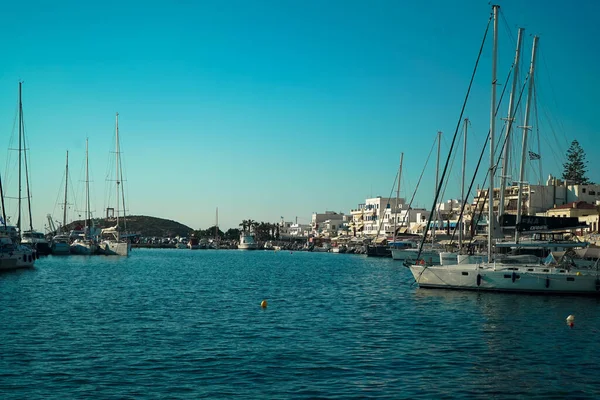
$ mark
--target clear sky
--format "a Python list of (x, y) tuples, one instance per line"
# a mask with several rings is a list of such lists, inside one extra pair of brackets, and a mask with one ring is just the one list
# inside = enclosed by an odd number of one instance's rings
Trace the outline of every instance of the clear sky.
[[(356, 1), (352, 0), (254, 1), (108, 1), (101, 2), (59, 1), (4, 2), (0, 22), (2, 61), (0, 65), (0, 129), (4, 142), (0, 164), (7, 197), (16, 196), (15, 148), (18, 82), (22, 79), (25, 126), (29, 148), (34, 228), (43, 230), (48, 212), (60, 220), (66, 150), (70, 152), (71, 197), (69, 215), (74, 219), (82, 208), (85, 137), (89, 137), (92, 208), (100, 216), (107, 205), (106, 177), (114, 144), (115, 112), (120, 113), (120, 135), (125, 166), (128, 212), (174, 219), (197, 229), (214, 225), (217, 206), (221, 228), (237, 227), (242, 219), (276, 222), (282, 217), (306, 223), (313, 212), (334, 211), (349, 212), (367, 197), (390, 195), (401, 152), (405, 153), (401, 195), (410, 198), (438, 130), (443, 132), (442, 159), (446, 156), (491, 8), (487, 1)], [(514, 55), (516, 27), (526, 27), (523, 56), (528, 67), (533, 33), (540, 36), (534, 144), (530, 148), (536, 151), (539, 130), (544, 180), (548, 174), (561, 175), (567, 144), (577, 138), (587, 152), (590, 179), (600, 183), (599, 139), (597, 122), (600, 52), (599, 1), (506, 1), (501, 4), (498, 80), (504, 83)], [(466, 114), (471, 120), (468, 151), (470, 176), (489, 126), (491, 42), (487, 43)], [(431, 207), (435, 170), (433, 156), (417, 196), (418, 206)], [(445, 198), (459, 198), (459, 161), (457, 157)], [(527, 178), (535, 182), (538, 178), (537, 161)], [(16, 215), (14, 200), (7, 202), (8, 215)]]

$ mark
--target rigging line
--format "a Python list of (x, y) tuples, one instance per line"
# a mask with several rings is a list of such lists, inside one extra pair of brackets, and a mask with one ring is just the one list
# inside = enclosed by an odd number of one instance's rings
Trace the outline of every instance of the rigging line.
[[(513, 62), (503, 86), (503, 89), (500, 95), (498, 103), (497, 103), (494, 116), (497, 117), (503, 98), (506, 93), (507, 87), (513, 71), (515, 66), (514, 62)], [(500, 160), (502, 157), (504, 148), (506, 144), (506, 138), (503, 134), (507, 127), (506, 121), (498, 137), (498, 141), (495, 145), (499, 150)], [(442, 194), (443, 199), (448, 183), (448, 179), (445, 184)], [(451, 169), (453, 164), (458, 153), (455, 153), (452, 160)], [(477, 172), (480, 165), (478, 162), (478, 166), (474, 175), (476, 175)], [(460, 134), (459, 139), (462, 137), (463, 133), (461, 130)], [(467, 198), (470, 193), (471, 188), (467, 192)], [(485, 141), (489, 140), (489, 130), (488, 135)], [(508, 128), (512, 127), (511, 126), (512, 122), (511, 120)], [(501, 147), (500, 144), (503, 140), (503, 144)], [(496, 168), (497, 168), (499, 161), (496, 164)], [(456, 231), (457, 227), (453, 230)], [(518, 102), (516, 106), (518, 108)], [(523, 92), (522, 88), (521, 95)]]
[(22, 109), (21, 114), (22, 123), (23, 139), (23, 146), (24, 146), (23, 150), (25, 170), (25, 175), (27, 196), (28, 210), (29, 221), (30, 231), (33, 231), (32, 217), (31, 202), (31, 197), (30, 186), (29, 173), (27, 153), (27, 144), (25, 132), (24, 112)]
[[(410, 202), (409, 202), (407, 211), (408, 211), (410, 211), (412, 204), (420, 184), (426, 168), (430, 159), (431, 156), (436, 143), (437, 138), (433, 142), (424, 166), (422, 170), (418, 180), (414, 191), (413, 192)], [(406, 212), (404, 216), (403, 220), (400, 226), (403, 226), (408, 216), (408, 212)]]
[[(477, 223), (481, 220), (483, 209), (488, 199), (489, 195), (489, 189), (486, 194), (477, 218)], [(523, 92), (529, 78), (528, 74), (522, 88), (516, 107), (518, 107), (522, 99)], [(484, 188), (486, 184), (489, 177), (490, 170), (488, 170), (485, 176), (483, 186)], [(497, 160), (493, 168), (496, 169), (500, 161), (500, 156), (498, 156)], [(473, 238), (473, 234), (468, 246), (470, 247), (472, 244)], [(506, 143), (506, 140), (503, 145), (503, 147)], [(489, 138), (489, 131), (488, 136)], [(484, 148), (485, 151), (485, 145)], [(486, 143), (487, 145), (487, 140)]]
[[(445, 197), (447, 187), (450, 182), (450, 178), (448, 179), (447, 179), (444, 185), (444, 188), (441, 195), (442, 199)], [(454, 154), (450, 167), (450, 171), (453, 171), (453, 169), (456, 157), (457, 157), (458, 153), (454, 153)], [(464, 132), (461, 130), (457, 139), (459, 142), (463, 140), (462, 139)], [(458, 185), (460, 181), (460, 177), (457, 172), (453, 177), (457, 181), (457, 185)], [(448, 145), (445, 139), (445, 137), (443, 137), (444, 143), (444, 145)]]
[(3, 220), (2, 223), (6, 231), (6, 229), (7, 221), (5, 209), (4, 194), (3, 190), (1, 176), (0, 179), (0, 198), (2, 210), (2, 216)]
[[(446, 194), (447, 187), (451, 179), (447, 179), (444, 184), (444, 186), (441, 194), (442, 200), (445, 196), (445, 192)], [(450, 170), (452, 170), (457, 156), (458, 156), (458, 152), (454, 152), (450, 166)], [(457, 139), (460, 141), (463, 135), (463, 131), (461, 131)], [(452, 202), (450, 206), (451, 207), (450, 211), (452, 211)]]
[[(500, 160), (502, 159), (504, 147), (506, 146), (507, 138), (503, 134), (507, 127), (507, 122), (508, 122), (508, 129), (512, 128), (513, 118), (512, 117), (511, 121), (505, 121), (497, 141), (496, 146), (499, 150), (499, 158), (495, 165), (495, 169), (497, 168)], [(515, 68), (514, 60), (508, 73), (494, 113), (494, 117), (496, 118), (508, 87), (508, 83)], [(476, 170), (474, 175), (474, 179), (479, 169), (483, 152), (478, 162)], [(515, 110), (518, 108), (523, 91), (525, 86), (523, 86), (520, 93), (519, 102), (515, 105)], [(453, 234), (451, 238), (451, 244), (454, 239), (458, 225), (453, 229)], [(459, 220), (461, 219), (465, 205), (464, 199), (461, 207), (461, 211)], [(442, 199), (445, 194), (448, 183), (447, 179), (442, 194)], [(468, 199), (472, 189), (472, 184), (471, 184), (466, 194)], [(452, 160), (451, 169), (453, 164), (458, 153), (455, 153)], [(486, 141), (487, 144), (490, 135), (488, 130)], [(504, 142), (502, 146), (500, 146), (500, 142)], [(459, 136), (462, 137), (462, 130)]]
[[(542, 61), (544, 65), (545, 71), (547, 74), (549, 82), (549, 86), (552, 94), (552, 98), (557, 109), (559, 109), (558, 102), (556, 99), (556, 94), (554, 88), (555, 87), (551, 84), (552, 82), (552, 78), (545, 58), (545, 54), (542, 50), (541, 46), (539, 46), (538, 50), (538, 54), (540, 54)], [(564, 127), (561, 122), (557, 120), (557, 121), (560, 126), (558, 127), (562, 130), (563, 136), (565, 140), (565, 145), (569, 146), (569, 143), (564, 133), (565, 131)]]
[(10, 178), (12, 177), (8, 176), (9, 167), (11, 163), (12, 159), (11, 155), (14, 141), (14, 134), (18, 120), (19, 101), (17, 97), (17, 103), (13, 120), (13, 126), (11, 131), (11, 135), (9, 139), (9, 144), (7, 152), (7, 156), (6, 160), (5, 169), (6, 172), (5, 175), (6, 180), (5, 184), (9, 185), (11, 181)]
[[(540, 137), (540, 130), (538, 110), (538, 101), (536, 85), (534, 80), (533, 89), (533, 103), (534, 107), (535, 119), (537, 138), (537, 153), (541, 157), (537, 159), (539, 168), (539, 179), (538, 184), (541, 185), (543, 177), (542, 172), (542, 165)], [(544, 190), (542, 193), (542, 200), (544, 200), (545, 192)]]
[[(490, 135), (489, 130), (483, 147), (474, 173), (467, 191), (467, 199), (471, 192), (485, 152)], [(526, 85), (529, 79), (529, 73), (527, 75), (521, 89), (515, 108), (517, 110), (521, 102)], [(504, 134), (504, 141), (499, 152), (498, 158), (494, 168), (497, 168), (503, 152), (503, 150), (506, 145), (506, 137)], [(487, 193), (477, 217), (477, 223), (480, 221), (483, 211), (484, 204), (487, 199)], [(464, 213), (466, 202), (463, 202), (458, 220), (462, 220)], [(458, 225), (453, 231), (450, 241), (451, 243), (454, 241), (457, 231)], [(482, 187), (485, 187), (490, 170), (489, 172), (489, 168), (485, 176), (484, 182)], [(469, 248), (472, 244), (475, 235), (471, 235), (471, 238), (468, 244)], [(471, 224), (473, 227), (473, 222), (476, 218), (471, 218)], [(477, 195), (477, 200), (479, 201), (481, 192)], [(496, 115), (499, 109), (499, 105), (496, 110)]]
[[(506, 136), (503, 134), (508, 125), (505, 123), (500, 133), (497, 146), (499, 150), (499, 158), (494, 167), (497, 168), (499, 162), (502, 158), (504, 148), (506, 144)], [(507, 84), (513, 72), (515, 64), (513, 62), (506, 79), (497, 105), (496, 106), (494, 117), (497, 117), (505, 93), (508, 86)], [(474, 181), (480, 166), (485, 149), (490, 136), (489, 129), (482, 152), (478, 161), (477, 166), (468, 190), (466, 194), (467, 199), (471, 192)], [(461, 206), (461, 212), (459, 218), (461, 221), (466, 204), (463, 199), (463, 203)], [(525, 86), (523, 86), (520, 93), (519, 102), (517, 102), (515, 109), (518, 108)], [(453, 229), (453, 234), (451, 238), (451, 244), (454, 239), (458, 225)], [(503, 145), (500, 146), (503, 136), (504, 138)], [(456, 152), (454, 156), (455, 158), (457, 153)], [(445, 194), (445, 187), (444, 192)]]
[[(447, 171), (449, 158), (455, 144), (457, 133), (461, 125), (463, 116), (470, 93), (477, 70), (479, 64), (489, 29), (491, 23), (494, 17), (494, 13), (492, 12), (489, 17), (477, 58), (475, 64), (468, 88), (457, 123), (451, 146), (449, 152), (448, 158), (447, 159), (440, 179), (443, 181)], [(433, 216), (435, 212), (437, 201), (439, 197), (441, 186), (436, 182), (438, 189), (435, 196), (424, 235), (420, 243), (417, 255), (417, 260), (419, 259), (421, 254)]]
[(513, 44), (513, 47), (516, 46), (516, 40), (514, 36), (513, 35), (512, 30), (509, 25), (504, 13), (502, 9), (500, 7), (499, 12), (500, 16), (505, 26), (508, 33), (508, 35), (511, 41), (511, 44)]

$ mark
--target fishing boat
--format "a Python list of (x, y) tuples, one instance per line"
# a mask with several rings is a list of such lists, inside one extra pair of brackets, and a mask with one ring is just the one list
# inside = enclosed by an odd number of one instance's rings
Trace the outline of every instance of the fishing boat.
[[(598, 259), (591, 268), (584, 268), (576, 265), (567, 255), (558, 262), (539, 263), (537, 256), (529, 260), (511, 258), (504, 255), (497, 256), (494, 252), (496, 247), (494, 242), (495, 232), (494, 195), (488, 195), (488, 206), (487, 257), (473, 254), (458, 254), (456, 265), (429, 265), (420, 255), (416, 262), (406, 263), (420, 288), (465, 289), (484, 291), (493, 291), (529, 293), (596, 295), (600, 294), (600, 283)], [(531, 61), (529, 71), (528, 93), (523, 126), (523, 142), (515, 237), (515, 241), (519, 243), (519, 235), (526, 227), (528, 221), (521, 218), (522, 185), (524, 180), (524, 163), (534, 78), (535, 65), (538, 37), (534, 35)], [(488, 194), (494, 193), (495, 156), (494, 149), (495, 138), (496, 72), (499, 6), (495, 5), (491, 7), (494, 30), (492, 61), (492, 82), (489, 142), (490, 150), (490, 174)], [(517, 40), (517, 55), (519, 52), (520, 40)], [(434, 201), (434, 206), (439, 194), (439, 190)], [(529, 228), (538, 229), (530, 224)], [(419, 246), (422, 250), (423, 240)], [(515, 117), (512, 113), (510, 120)]]
[(243, 250), (254, 250), (258, 248), (258, 245), (255, 240), (254, 235), (249, 232), (245, 231), (241, 233), (239, 242), (238, 247), (238, 249)]
[(56, 235), (52, 238), (51, 245), (51, 254), (56, 255), (69, 255), (71, 252), (71, 245), (69, 236), (65, 234)]

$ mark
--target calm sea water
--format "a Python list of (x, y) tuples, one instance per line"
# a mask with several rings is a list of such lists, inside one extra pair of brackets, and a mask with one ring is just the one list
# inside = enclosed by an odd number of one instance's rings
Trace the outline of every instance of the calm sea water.
[[(239, 398), (256, 399), (289, 398), (542, 398), (600, 398), (600, 323), (599, 300), (592, 298), (511, 295), (417, 289), (408, 270), (398, 262), (353, 255), (293, 252), (186, 250), (134, 250), (129, 258), (103, 257), (50, 257), (38, 260), (36, 269), (0, 274), (0, 399), (141, 398)], [(576, 316), (576, 326), (570, 330), (564, 320), (570, 313)], [(265, 310), (259, 306), (264, 298), (269, 302)]]

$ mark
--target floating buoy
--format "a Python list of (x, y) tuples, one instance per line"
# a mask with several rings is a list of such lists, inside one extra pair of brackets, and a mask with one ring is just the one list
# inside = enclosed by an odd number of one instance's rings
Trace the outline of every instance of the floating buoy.
[(266, 308), (268, 304), (266, 300), (263, 300), (261, 303), (261, 307), (264, 308)]
[(569, 327), (573, 328), (574, 326), (574, 322), (575, 318), (574, 315), (570, 315), (566, 318), (566, 322)]
[(581, 276), (582, 275), (581, 272), (577, 272), (576, 274), (577, 276)]

